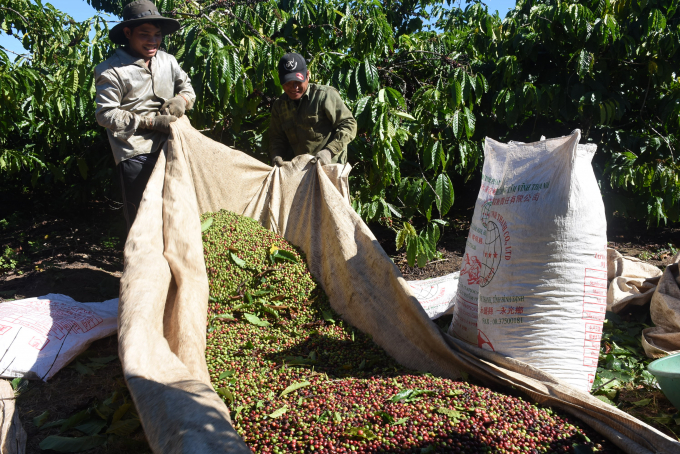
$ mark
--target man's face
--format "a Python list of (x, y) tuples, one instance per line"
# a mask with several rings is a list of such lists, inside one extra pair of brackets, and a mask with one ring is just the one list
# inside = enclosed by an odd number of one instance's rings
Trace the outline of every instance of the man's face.
[(282, 85), (283, 90), (288, 96), (292, 100), (297, 100), (301, 98), (306, 91), (309, 83), (310, 72), (307, 71), (306, 79), (302, 83), (294, 80), (290, 81)]
[(161, 28), (149, 23), (146, 23), (132, 29), (125, 27), (123, 31), (129, 42), (129, 47), (134, 53), (148, 61), (156, 54), (161, 43), (162, 37)]

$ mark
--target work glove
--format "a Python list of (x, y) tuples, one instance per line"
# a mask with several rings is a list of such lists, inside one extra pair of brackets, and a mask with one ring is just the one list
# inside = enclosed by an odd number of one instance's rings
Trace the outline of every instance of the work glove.
[(317, 160), (317, 161), (321, 163), (322, 166), (328, 165), (332, 163), (332, 156), (331, 152), (327, 149), (322, 150), (316, 154)]
[(180, 96), (176, 96), (166, 101), (161, 107), (160, 110), (161, 114), (166, 115), (171, 115), (180, 118), (184, 115), (186, 107), (186, 100)]
[(277, 156), (273, 158), (272, 162), (273, 166), (281, 167), (282, 166), (286, 163), (285, 162), (281, 156)]
[(142, 121), (140, 123), (140, 127), (146, 129), (150, 129), (159, 131), (166, 134), (170, 134), (170, 123), (171, 123), (177, 120), (177, 117), (170, 115), (158, 115), (153, 117), (142, 117)]

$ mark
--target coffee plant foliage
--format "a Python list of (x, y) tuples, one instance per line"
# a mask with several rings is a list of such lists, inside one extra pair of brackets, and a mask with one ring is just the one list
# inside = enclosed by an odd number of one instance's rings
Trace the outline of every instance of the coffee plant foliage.
[[(366, 221), (383, 223), (396, 231), (397, 246), (406, 248), (409, 262), (421, 264), (437, 256), (436, 245), (454, 201), (454, 192), (479, 181), (484, 135), (501, 140), (534, 141), (582, 129), (584, 140), (600, 146), (594, 163), (608, 210), (655, 222), (680, 220), (680, 182), (678, 178), (678, 136), (680, 97), (677, 69), (680, 63), (677, 0), (520, 1), (504, 19), (489, 13), (483, 3), (455, 4), (430, 0), (330, 0), (247, 0), (213, 1), (156, 0), (160, 11), (183, 22), (179, 32), (164, 39), (164, 45), (190, 75), (197, 94), (196, 106), (189, 114), (193, 125), (215, 139), (268, 162), (267, 130), (272, 103), (282, 92), (276, 72), (277, 60), (289, 50), (305, 55), (314, 82), (335, 86), (354, 113), (360, 129), (349, 150), (353, 207)], [(107, 39), (107, 22), (100, 15), (80, 24), (40, 1), (16, 0), (0, 8), (0, 29), (22, 39), (28, 55), (16, 57), (0, 49), (0, 129), (0, 174), (5, 187), (48, 192), (57, 187), (72, 200), (85, 200), (111, 193), (113, 165), (104, 130), (95, 123), (93, 68), (115, 48)], [(119, 15), (128, 0), (87, 0), (95, 9)]]

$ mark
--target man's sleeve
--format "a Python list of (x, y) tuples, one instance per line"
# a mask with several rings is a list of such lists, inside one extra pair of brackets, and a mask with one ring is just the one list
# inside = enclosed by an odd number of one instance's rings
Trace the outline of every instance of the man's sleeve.
[(288, 144), (288, 140), (281, 126), (281, 119), (277, 107), (277, 102), (275, 101), (270, 117), (269, 136), (269, 145), (270, 149), (269, 152), (271, 161), (277, 156), (285, 157), (286, 151), (289, 147)]
[(133, 135), (140, 123), (141, 117), (120, 108), (121, 101), (123, 97), (123, 86), (116, 74), (113, 70), (99, 72), (95, 72), (96, 84), (96, 102), (97, 106), (95, 114), (98, 123), (112, 132), (114, 137), (118, 137), (126, 139)]
[(357, 123), (348, 107), (344, 103), (339, 94), (335, 89), (328, 89), (324, 106), (327, 117), (330, 119), (333, 126), (333, 133), (329, 141), (325, 147), (334, 155), (336, 155), (344, 150), (351, 141), (355, 138), (357, 129)]
[(174, 82), (174, 91), (175, 95), (182, 95), (187, 101), (186, 110), (190, 110), (193, 106), (195, 102), (196, 96), (187, 73), (180, 67), (174, 56), (170, 56)]

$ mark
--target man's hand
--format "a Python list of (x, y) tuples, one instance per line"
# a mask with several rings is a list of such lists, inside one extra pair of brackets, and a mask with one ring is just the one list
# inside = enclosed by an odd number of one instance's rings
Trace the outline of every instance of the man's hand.
[(277, 156), (275, 157), (274, 157), (272, 162), (273, 164), (273, 166), (279, 167), (283, 166), (285, 162), (281, 156)]
[(146, 129), (150, 129), (159, 131), (166, 134), (170, 134), (171, 130), (169, 124), (177, 120), (177, 117), (170, 115), (158, 115), (153, 117), (143, 117), (140, 123), (140, 127)]
[(183, 97), (179, 96), (176, 96), (166, 101), (161, 107), (160, 110), (161, 114), (166, 115), (171, 115), (179, 118), (184, 115), (187, 103)]
[(321, 163), (322, 166), (328, 165), (332, 163), (332, 156), (331, 152), (327, 149), (322, 150), (316, 154), (317, 160), (317, 161)]

